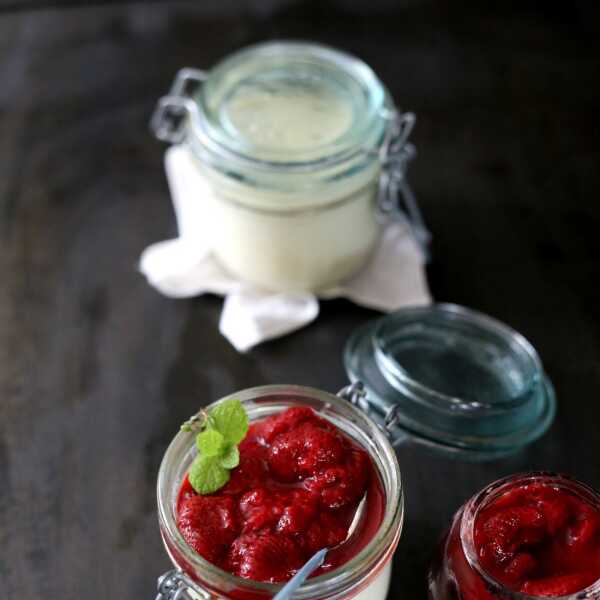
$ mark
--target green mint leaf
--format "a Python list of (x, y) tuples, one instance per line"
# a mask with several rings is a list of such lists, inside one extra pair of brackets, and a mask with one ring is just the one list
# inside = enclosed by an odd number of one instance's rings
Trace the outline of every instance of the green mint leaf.
[(248, 430), (248, 417), (242, 403), (236, 399), (229, 399), (215, 406), (210, 412), (210, 417), (214, 427), (222, 434), (227, 444), (232, 445), (237, 445), (243, 440)]
[(226, 484), (230, 477), (230, 470), (236, 468), (240, 461), (240, 454), (237, 446), (245, 437), (249, 426), (247, 414), (241, 402), (236, 399), (230, 399), (217, 405), (208, 413), (202, 410), (181, 427), (184, 431), (199, 432), (196, 437), (196, 444), (198, 452), (188, 472), (189, 481), (196, 492), (203, 495), (214, 493)]
[(198, 454), (194, 460), (188, 473), (190, 483), (196, 492), (202, 495), (209, 494), (217, 491), (227, 483), (230, 477), (230, 472), (220, 464), (220, 457)]
[(207, 429), (196, 436), (196, 445), (201, 454), (208, 456), (221, 456), (226, 449), (226, 444), (223, 435), (218, 431), (214, 429)]
[(228, 469), (232, 469), (238, 466), (240, 461), (240, 454), (237, 446), (231, 445), (220, 457), (220, 463), (224, 468)]

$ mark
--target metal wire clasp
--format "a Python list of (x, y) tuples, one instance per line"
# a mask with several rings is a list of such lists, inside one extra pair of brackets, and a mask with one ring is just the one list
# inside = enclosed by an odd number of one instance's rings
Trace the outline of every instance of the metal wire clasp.
[(364, 385), (361, 381), (357, 381), (350, 384), (341, 389), (336, 395), (348, 401), (359, 408), (364, 412), (369, 413), (369, 405), (366, 398), (367, 394)]
[(178, 72), (167, 96), (160, 97), (150, 122), (150, 128), (156, 137), (160, 140), (175, 144), (184, 141), (186, 134), (186, 122), (187, 118), (197, 113), (197, 107), (190, 97), (205, 80), (208, 75), (203, 71), (191, 68), (183, 68)]
[(399, 416), (399, 411), (400, 409), (398, 405), (394, 405), (389, 408), (385, 416), (384, 423), (384, 427), (389, 433), (398, 425), (400, 421)]
[(175, 569), (165, 573), (159, 577), (157, 586), (158, 592), (155, 600), (210, 600), (211, 596), (199, 587), (181, 571)]
[(341, 389), (336, 395), (348, 401), (359, 408), (373, 419), (387, 436), (394, 447), (404, 443), (408, 440), (408, 436), (406, 435), (397, 427), (400, 422), (399, 416), (400, 406), (393, 406), (386, 412), (385, 417), (378, 415), (376, 411), (372, 411), (367, 398), (367, 392), (362, 381), (359, 380)]
[(382, 169), (379, 183), (378, 204), (381, 213), (394, 219), (407, 223), (422, 251), (425, 258), (429, 257), (429, 243), (431, 239), (431, 235), (425, 224), (414, 194), (405, 177), (408, 163), (416, 156), (416, 147), (407, 141), (416, 122), (416, 115), (410, 112), (402, 113), (392, 111), (384, 117), (390, 122), (384, 139), (378, 153)]

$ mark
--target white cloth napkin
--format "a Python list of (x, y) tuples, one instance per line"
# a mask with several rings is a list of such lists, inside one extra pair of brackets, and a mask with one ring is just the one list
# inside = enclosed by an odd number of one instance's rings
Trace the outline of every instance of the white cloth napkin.
[[(150, 245), (141, 255), (139, 267), (151, 285), (167, 297), (182, 298), (211, 293), (226, 296), (219, 326), (221, 332), (239, 352), (244, 352), (263, 341), (284, 335), (304, 326), (316, 318), (319, 311), (317, 296), (310, 292), (279, 293), (257, 288), (232, 276), (220, 266), (211, 254), (210, 225), (205, 218), (202, 196), (208, 184), (198, 172), (187, 149), (183, 146), (173, 146), (166, 151), (165, 165), (180, 237)], [(423, 256), (405, 224), (391, 223), (384, 227), (378, 247), (368, 265), (357, 275), (333, 288), (319, 292), (318, 296), (324, 299), (343, 297), (363, 306), (387, 312), (409, 305), (422, 305), (431, 302), (425, 275)]]

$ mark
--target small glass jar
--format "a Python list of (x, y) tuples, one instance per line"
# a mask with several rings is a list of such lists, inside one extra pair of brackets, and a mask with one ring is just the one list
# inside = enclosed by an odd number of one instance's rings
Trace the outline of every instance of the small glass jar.
[[(311, 388), (288, 385), (270, 385), (246, 389), (227, 397), (242, 400), (251, 421), (261, 419), (294, 406), (308, 406), (333, 423), (368, 453), (372, 460), (385, 494), (385, 509), (382, 521), (376, 534), (356, 556), (338, 568), (309, 580), (295, 593), (294, 598), (306, 600), (328, 599), (385, 600), (390, 582), (391, 560), (400, 538), (404, 511), (403, 492), (397, 458), (384, 432), (350, 401), (353, 391), (340, 393), (344, 398)], [(180, 485), (195, 455), (194, 434), (179, 432), (168, 447), (160, 468), (157, 486), (158, 511), (160, 530), (167, 551), (176, 569), (164, 575), (159, 581), (159, 594), (156, 600), (167, 600), (189, 598), (206, 600), (220, 598), (246, 600), (272, 597), (281, 588), (281, 584), (260, 583), (237, 577), (208, 562), (186, 544), (176, 525), (176, 504)]]
[[(206, 217), (210, 222), (212, 252), (223, 267), (236, 276), (270, 290), (314, 290), (327, 287), (355, 273), (368, 260), (376, 242), (381, 224), (386, 218), (408, 219), (419, 242), (426, 245), (428, 236), (412, 194), (404, 178), (407, 163), (415, 154), (414, 147), (406, 142), (416, 119), (412, 113), (400, 114), (380, 80), (365, 63), (344, 53), (311, 43), (271, 42), (244, 49), (226, 58), (207, 73), (187, 68), (179, 72), (168, 97), (161, 98), (151, 124), (157, 137), (170, 143), (184, 143), (198, 172), (208, 184), (197, 201), (205, 203)], [(401, 197), (406, 211), (400, 211), (397, 196)]]
[[(567, 490), (591, 504), (600, 508), (600, 494), (585, 484), (563, 475), (540, 472), (510, 476), (493, 483), (471, 498), (454, 516), (450, 529), (444, 538), (431, 566), (428, 579), (430, 600), (535, 600), (536, 597), (509, 589), (486, 572), (480, 563), (475, 549), (474, 536), (475, 523), (480, 512), (493, 501), (510, 490), (526, 484), (542, 483)], [(600, 578), (589, 587), (570, 595), (559, 597), (563, 600), (600, 600)]]

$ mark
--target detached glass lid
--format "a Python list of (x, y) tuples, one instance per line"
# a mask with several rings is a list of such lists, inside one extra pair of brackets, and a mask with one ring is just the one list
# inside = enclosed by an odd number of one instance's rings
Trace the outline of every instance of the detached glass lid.
[(369, 410), (383, 420), (398, 444), (410, 440), (477, 460), (512, 453), (541, 436), (552, 422), (555, 412), (555, 396), (535, 349), (523, 336), (495, 319), (469, 309), (454, 305), (440, 304), (426, 307), (404, 309), (367, 324), (353, 334), (346, 345), (344, 357), (346, 369), (351, 380), (364, 382)]

